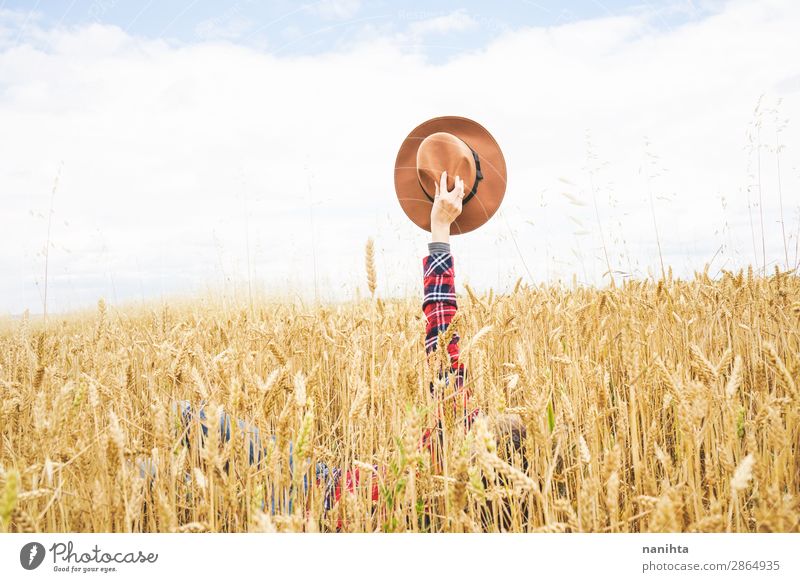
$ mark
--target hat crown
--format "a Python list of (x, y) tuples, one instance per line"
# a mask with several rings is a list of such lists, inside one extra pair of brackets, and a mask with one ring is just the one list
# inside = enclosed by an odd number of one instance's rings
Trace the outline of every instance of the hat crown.
[(423, 139), (417, 151), (417, 173), (420, 185), (432, 200), (436, 191), (436, 184), (440, 182), (442, 172), (447, 170), (447, 189), (452, 190), (455, 186), (455, 177), (459, 176), (465, 184), (465, 190), (469, 190), (475, 182), (477, 173), (475, 159), (471, 149), (462, 139), (448, 132), (435, 132)]

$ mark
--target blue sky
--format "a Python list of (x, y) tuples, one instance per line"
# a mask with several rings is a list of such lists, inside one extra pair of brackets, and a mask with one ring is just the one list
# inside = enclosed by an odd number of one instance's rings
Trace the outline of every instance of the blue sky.
[(367, 237), (375, 238), (379, 295), (417, 295), (428, 234), (409, 222), (400, 208), (393, 187), (393, 164), (401, 140), (421, 121), (444, 114), (471, 117), (486, 127), (501, 145), (508, 167), (508, 187), (500, 211), (481, 229), (451, 239), (460, 279), (480, 291), (511, 289), (520, 277), (527, 283), (563, 281), (601, 286), (627, 278), (659, 277), (662, 262), (683, 278), (709, 266), (711, 275), (753, 264), (758, 270), (791, 269), (800, 264), (800, 97), (800, 4), (794, 0), (647, 3), (604, 0), (577, 2), (364, 2), (341, 0), (314, 3), (69, 0), (60, 2), (0, 0), (0, 313), (43, 312), (46, 272), (48, 310), (65, 311), (93, 305), (103, 296), (111, 305), (208, 292), (237, 300), (250, 291), (342, 300), (364, 292), (363, 253)]
[(306, 55), (335, 50), (370, 35), (388, 35), (405, 32), (425, 21), (460, 14), (470, 25), (441, 30), (406, 47), (421, 50), (432, 60), (442, 60), (461, 52), (482, 47), (504, 32), (524, 27), (553, 27), (580, 20), (647, 12), (657, 15), (650, 22), (654, 28), (670, 28), (705, 16), (720, 3), (712, 0), (682, 0), (666, 3), (637, 0), (578, 0), (567, 2), (552, 0), (503, 0), (495, 2), (469, 2), (452, 0), (392, 2), (388, 0), (325, 0), (310, 2), (240, 0), (226, 3), (207, 0), (66, 0), (59, 2), (0, 0), (0, 8), (31, 14), (42, 27), (75, 27), (94, 22), (118, 27), (132, 35), (181, 43), (215, 40), (223, 40), (266, 49), (275, 54)]

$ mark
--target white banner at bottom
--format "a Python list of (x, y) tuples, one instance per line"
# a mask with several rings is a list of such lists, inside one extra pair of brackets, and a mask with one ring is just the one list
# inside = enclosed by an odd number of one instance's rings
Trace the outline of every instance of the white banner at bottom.
[(629, 580), (738, 580), (769, 581), (800, 580), (800, 534), (8, 534), (0, 536), (0, 570), (3, 580), (77, 580), (140, 581), (147, 578), (191, 580), (369, 580), (374, 581), (440, 577), (444, 580), (496, 580), (501, 576), (514, 576), (517, 581), (552, 579)]

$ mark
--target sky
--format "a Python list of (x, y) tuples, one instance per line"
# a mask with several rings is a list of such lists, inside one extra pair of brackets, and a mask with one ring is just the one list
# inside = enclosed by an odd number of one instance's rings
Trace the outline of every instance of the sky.
[(506, 291), (517, 282), (600, 285), (661, 275), (662, 264), (684, 278), (708, 267), (711, 277), (752, 264), (757, 270), (792, 269), (798, 265), (800, 158), (796, 113), (800, 110), (800, 4), (789, 0), (638, 2), (622, 1), (389, 2), (346, 0), (253, 2), (80, 0), (57, 2), (0, 0), (0, 314), (42, 313), (46, 299), (48, 313), (94, 306), (100, 297), (115, 305), (215, 294), (238, 301), (265, 294), (297, 295), (306, 300), (342, 300), (365, 294), (364, 244), (371, 236), (375, 241), (379, 296), (421, 295), (421, 263), (430, 235), (407, 220), (393, 192), (393, 163), (402, 139), (421, 121), (444, 114), (470, 117), (488, 128), (501, 146), (508, 166), (508, 188), (500, 211), (481, 229), (451, 239), (458, 280), (480, 290)]
[[(718, 4), (707, 0), (685, 1), (663, 6), (656, 2), (621, 0), (584, 0), (569, 2), (557, 0), (503, 0), (496, 3), (416, 0), (401, 2), (394, 1), (326, 0), (314, 2), (241, 0), (224, 3), (207, 0), (145, 0), (136, 2), (120, 0), (66, 0), (59, 2), (0, 0), (5, 8), (35, 19), (38, 24), (47, 28), (72, 27), (95, 23), (115, 26), (132, 35), (153, 39), (162, 39), (184, 43), (227, 40), (280, 55), (317, 54), (346, 46), (366, 33), (406, 35), (404, 48), (423, 48), (428, 58), (444, 58), (459, 50), (479, 48), (500, 35), (521, 26), (555, 26), (583, 19), (648, 12), (655, 14), (654, 26), (665, 27), (701, 18)], [(435, 39), (429, 38), (432, 33), (439, 33)], [(458, 34), (468, 28), (470, 34)]]

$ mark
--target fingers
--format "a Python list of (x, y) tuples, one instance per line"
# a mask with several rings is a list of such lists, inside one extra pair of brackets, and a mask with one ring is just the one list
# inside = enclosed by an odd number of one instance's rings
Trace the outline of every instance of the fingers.
[(445, 169), (441, 175), (440, 182), (435, 183), (436, 192), (434, 197), (438, 197), (443, 194), (452, 194), (453, 197), (463, 199), (465, 194), (464, 189), (464, 181), (459, 176), (455, 176), (454, 181), (454, 186), (453, 190), (448, 190), (447, 185), (447, 172)]

